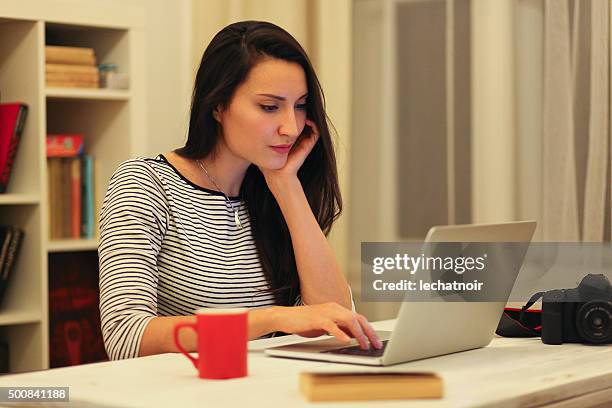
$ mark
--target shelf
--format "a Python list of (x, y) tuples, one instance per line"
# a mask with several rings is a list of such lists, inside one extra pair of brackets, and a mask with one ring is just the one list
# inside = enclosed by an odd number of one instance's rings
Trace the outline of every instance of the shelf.
[(98, 239), (66, 239), (64, 240), (54, 240), (48, 242), (48, 252), (52, 253), (57, 252), (65, 252), (86, 251), (90, 251), (97, 250), (98, 246)]
[(0, 194), (0, 205), (20, 205), (24, 204), (27, 205), (35, 205), (40, 203), (40, 199), (39, 195), (35, 194)]
[[(45, 369), (52, 364), (51, 332), (62, 317), (55, 306), (60, 300), (49, 292), (72, 279), (88, 283), (90, 289), (97, 290), (97, 285), (89, 285), (96, 279), (98, 239), (49, 239), (51, 211), (49, 176), (45, 151), (45, 135), (51, 133), (63, 134), (78, 133), (85, 135), (87, 154), (95, 157), (94, 182), (96, 215), (111, 176), (120, 163), (132, 157), (146, 155), (148, 141), (145, 91), (146, 81), (146, 12), (143, 6), (59, 0), (12, 1), (8, 11), (0, 4), (0, 83), (3, 101), (19, 101), (28, 105), (28, 116), (11, 176), (9, 192), (0, 195), (0, 224), (20, 226), (25, 233), (17, 262), (0, 309), (0, 336), (9, 346), (9, 366), (12, 373)], [(45, 45), (92, 48), (99, 63), (112, 62), (117, 64), (119, 71), (130, 74), (130, 89), (51, 87), (46, 84)], [(97, 306), (93, 303), (91, 311), (95, 313)], [(77, 274), (80, 269), (91, 273)]]
[(38, 312), (13, 312), (9, 311), (5, 312), (0, 311), (0, 326), (5, 326), (22, 324), (37, 323), (41, 321), (41, 314)]
[(131, 96), (130, 90), (122, 90), (98, 88), (46, 88), (46, 97), (54, 99), (74, 99), (97, 100), (128, 101)]

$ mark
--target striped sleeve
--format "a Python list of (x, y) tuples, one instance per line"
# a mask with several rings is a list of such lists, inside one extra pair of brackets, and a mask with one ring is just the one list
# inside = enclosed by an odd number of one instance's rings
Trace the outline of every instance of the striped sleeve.
[(167, 230), (169, 215), (168, 202), (160, 179), (151, 167), (143, 159), (135, 159), (123, 163), (112, 176), (101, 211), (99, 256), (100, 268), (100, 308), (102, 332), (106, 350), (112, 360), (137, 357), (145, 327), (151, 319), (157, 316), (157, 289), (158, 281), (157, 258), (163, 238)]

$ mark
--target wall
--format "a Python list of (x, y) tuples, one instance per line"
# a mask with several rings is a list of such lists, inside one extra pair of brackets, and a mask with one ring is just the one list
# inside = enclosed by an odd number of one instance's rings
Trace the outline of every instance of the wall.
[(117, 3), (127, 2), (144, 7), (146, 11), (147, 25), (146, 39), (147, 47), (147, 110), (149, 137), (149, 155), (153, 156), (176, 148), (184, 144), (188, 119), (189, 100), (191, 89), (191, 46), (192, 42), (191, 29), (191, 0), (112, 0)]

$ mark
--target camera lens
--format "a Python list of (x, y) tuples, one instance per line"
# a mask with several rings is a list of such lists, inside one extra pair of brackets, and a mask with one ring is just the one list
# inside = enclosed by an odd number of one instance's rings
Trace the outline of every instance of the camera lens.
[(612, 302), (600, 301), (588, 301), (579, 309), (576, 318), (576, 324), (578, 332), (586, 341), (593, 343), (608, 343), (612, 342)]

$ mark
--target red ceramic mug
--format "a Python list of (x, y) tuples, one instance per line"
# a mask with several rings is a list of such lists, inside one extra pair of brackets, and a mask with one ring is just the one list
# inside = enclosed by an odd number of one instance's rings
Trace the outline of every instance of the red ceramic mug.
[[(191, 360), (197, 370), (200, 378), (213, 379), (225, 379), (243, 377), (247, 376), (247, 342), (248, 310), (244, 308), (226, 309), (202, 308), (196, 311), (196, 323), (179, 323), (174, 328), (174, 341), (178, 349)], [(184, 349), (179, 340), (179, 331), (184, 328), (191, 328), (197, 333), (197, 347), (198, 357), (194, 358)]]

